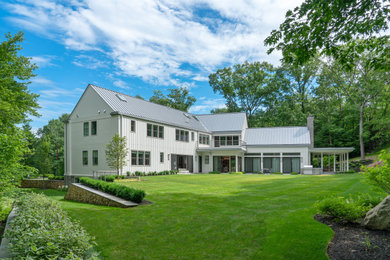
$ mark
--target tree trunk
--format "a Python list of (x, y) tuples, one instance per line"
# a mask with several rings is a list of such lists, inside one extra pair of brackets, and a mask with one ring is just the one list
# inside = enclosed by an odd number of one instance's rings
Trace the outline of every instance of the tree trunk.
[(360, 146), (361, 160), (365, 160), (364, 140), (363, 137), (363, 115), (364, 105), (362, 105), (360, 106), (359, 121), (359, 134)]

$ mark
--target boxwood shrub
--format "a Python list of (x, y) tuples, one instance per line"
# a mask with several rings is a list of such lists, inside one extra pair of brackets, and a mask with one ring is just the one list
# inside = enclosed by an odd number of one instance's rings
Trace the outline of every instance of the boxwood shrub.
[(145, 196), (145, 192), (142, 190), (135, 189), (130, 187), (118, 184), (105, 182), (105, 181), (98, 180), (87, 177), (83, 177), (79, 179), (81, 183), (89, 187), (105, 192), (118, 197), (138, 203), (142, 202), (142, 201)]
[(117, 178), (116, 177), (115, 175), (103, 175), (98, 177), (100, 178), (98, 179), (108, 182), (115, 182), (113, 181)]
[(6, 231), (5, 236), (10, 239), (9, 250), (12, 259), (96, 259), (96, 254), (93, 249), (95, 243), (93, 238), (76, 222), (72, 221), (58, 205), (57, 203), (41, 194), (32, 193), (28, 193), (21, 196), (16, 202), (16, 216), (10, 224), (10, 229)]
[(209, 174), (221, 174), (221, 172), (219, 171), (210, 171)]
[(245, 173), (241, 172), (229, 172), (229, 174), (237, 175), (241, 175)]

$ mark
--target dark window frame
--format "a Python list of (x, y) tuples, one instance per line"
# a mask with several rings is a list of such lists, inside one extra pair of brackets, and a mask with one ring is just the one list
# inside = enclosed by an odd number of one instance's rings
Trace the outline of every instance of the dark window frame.
[(83, 151), (82, 152), (82, 162), (83, 166), (88, 166), (88, 152), (89, 151), (85, 150)]
[(91, 136), (93, 135), (97, 135), (97, 121), (91, 121)]
[(160, 163), (164, 163), (164, 152), (160, 152)]
[(89, 136), (89, 122), (84, 122), (83, 125), (83, 135), (85, 136)]
[(180, 129), (176, 129), (175, 134), (176, 132), (176, 141), (187, 142), (189, 142), (189, 131)]
[(129, 131), (133, 132), (136, 132), (136, 121), (135, 120), (131, 120), (130, 127), (131, 125), (131, 130)]
[[(92, 153), (92, 163), (94, 166), (98, 165), (98, 150), (93, 150)], [(96, 153), (96, 157), (95, 155)]]

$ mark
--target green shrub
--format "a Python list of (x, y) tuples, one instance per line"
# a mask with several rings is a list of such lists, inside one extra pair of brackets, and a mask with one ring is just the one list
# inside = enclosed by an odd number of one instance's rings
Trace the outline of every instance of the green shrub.
[(6, 197), (1, 197), (0, 200), (0, 222), (5, 221), (7, 218), (12, 209), (12, 207), (13, 199)]
[(364, 174), (371, 183), (376, 186), (380, 188), (385, 192), (389, 194), (390, 194), (390, 153), (388, 153), (384, 150), (383, 149), (378, 157), (381, 162), (382, 163), (378, 164), (374, 167), (369, 168), (367, 167), (363, 167)]
[(297, 172), (292, 172), (289, 174), (294, 175), (299, 175), (301, 173)]
[(178, 173), (178, 170), (170, 170), (170, 174), (174, 174), (173, 175)]
[(279, 172), (272, 172), (272, 174), (279, 174), (280, 175), (284, 173)]
[(108, 182), (115, 182), (113, 181), (117, 178), (116, 177), (115, 175), (103, 175), (98, 177), (100, 178), (98, 179)]
[(229, 174), (240, 175), (245, 174), (242, 172), (229, 172)]
[(343, 220), (349, 222), (357, 222), (366, 215), (369, 210), (378, 204), (379, 204), (382, 199), (377, 197), (373, 198), (367, 194), (363, 194), (365, 195), (360, 195), (356, 198), (352, 198), (334, 197), (327, 198), (321, 201), (316, 201), (315, 208), (319, 211), (317, 212), (321, 214), (330, 216), (340, 220)]
[(263, 172), (261, 171), (259, 171), (258, 174), (263, 174)]
[(128, 176), (130, 176), (131, 175), (130, 171), (127, 171), (126, 174)]
[(210, 171), (209, 174), (221, 174), (221, 172), (219, 171)]
[(96, 259), (96, 255), (92, 255), (93, 251), (94, 239), (77, 223), (71, 220), (61, 208), (52, 200), (41, 194), (30, 193), (24, 195), (17, 200), (17, 215), (10, 225), (11, 229), (6, 232), (5, 236), (10, 239), (9, 250), (12, 259)]
[(142, 202), (143, 198), (145, 197), (145, 193), (143, 190), (133, 189), (133, 188), (118, 184), (105, 182), (100, 180), (96, 180), (88, 177), (83, 177), (79, 179), (81, 183), (89, 187), (94, 188), (118, 197), (138, 203)]

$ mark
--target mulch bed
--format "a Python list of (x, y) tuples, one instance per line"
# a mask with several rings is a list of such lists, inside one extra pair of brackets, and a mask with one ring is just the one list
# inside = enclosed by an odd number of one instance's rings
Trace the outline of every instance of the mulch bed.
[(369, 230), (358, 224), (343, 223), (335, 221), (335, 220), (329, 217), (325, 217), (320, 215), (315, 215), (314, 219), (332, 228), (335, 234), (334, 236), (328, 245), (327, 253), (330, 259), (338, 260), (341, 259), (345, 260), (350, 259), (390, 259), (390, 231)]

